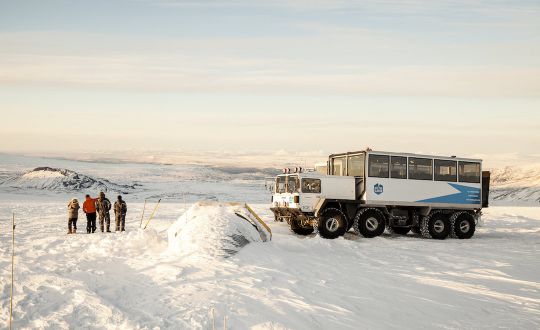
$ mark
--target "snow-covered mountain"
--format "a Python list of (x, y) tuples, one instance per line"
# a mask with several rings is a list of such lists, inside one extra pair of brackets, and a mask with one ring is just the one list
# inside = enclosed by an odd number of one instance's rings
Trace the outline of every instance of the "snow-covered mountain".
[(76, 172), (68, 169), (45, 167), (38, 167), (25, 173), (6, 178), (1, 184), (4, 187), (16, 189), (32, 189), (65, 192), (70, 192), (86, 190), (123, 193), (128, 194), (136, 189), (136, 185), (123, 185), (114, 183), (104, 179), (96, 178), (82, 174)]
[(532, 165), (528, 166), (512, 166), (491, 170), (491, 191), (490, 195), (492, 200), (497, 201), (514, 202), (512, 201), (527, 202), (540, 202), (540, 165)]

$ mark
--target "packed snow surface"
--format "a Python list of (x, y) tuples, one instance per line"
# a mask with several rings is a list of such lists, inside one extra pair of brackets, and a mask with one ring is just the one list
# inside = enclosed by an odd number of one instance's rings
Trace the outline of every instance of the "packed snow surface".
[[(128, 201), (127, 233), (84, 234), (85, 220), (79, 219), (77, 235), (66, 235), (65, 201), (41, 201), (31, 198), (26, 200), (0, 200), (0, 319), (8, 320), (11, 241), (11, 211), (16, 213), (14, 324), (16, 329), (213, 329), (223, 329), (225, 316), (228, 329), (405, 329), (483, 329), (504, 328), (539, 329), (540, 322), (540, 210), (536, 208), (493, 207), (484, 211), (485, 226), (479, 228), (471, 240), (448, 239), (443, 241), (423, 239), (416, 235), (399, 236), (387, 234), (373, 239), (366, 239), (350, 233), (336, 240), (326, 240), (314, 235), (303, 237), (292, 234), (284, 223), (275, 223), (266, 204), (255, 205), (255, 210), (273, 228), (272, 242), (248, 244), (228, 258), (194, 258), (188, 254), (179, 254), (169, 249), (167, 241), (168, 229), (189, 206), (178, 203), (163, 203), (145, 231), (138, 229), (143, 203)], [(221, 211), (213, 210), (212, 214), (219, 215)]]
[(263, 242), (257, 229), (252, 223), (241, 217), (237, 214), (243, 208), (241, 204), (237, 203), (198, 202), (187, 210), (168, 230), (168, 244), (170, 250), (182, 255), (187, 255), (200, 258), (213, 257), (226, 257), (236, 253), (243, 247), (252, 242)]

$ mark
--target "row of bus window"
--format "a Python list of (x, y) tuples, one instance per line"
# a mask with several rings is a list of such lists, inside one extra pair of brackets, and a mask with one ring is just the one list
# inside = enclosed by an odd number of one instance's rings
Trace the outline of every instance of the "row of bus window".
[(300, 187), (303, 193), (321, 193), (321, 180), (312, 178), (301, 178), (301, 185), (299, 188), (299, 178), (295, 175), (290, 176), (278, 176), (276, 179), (276, 193), (291, 193), (298, 192)]
[(454, 182), (480, 183), (480, 163), (474, 162), (458, 161), (435, 159), (397, 156), (379, 155), (370, 154), (369, 159), (368, 177), (404, 179), (427, 180)]
[(331, 175), (346, 176), (355, 176), (359, 177), (364, 175), (364, 166), (365, 154), (360, 154), (354, 155), (332, 158), (332, 170)]

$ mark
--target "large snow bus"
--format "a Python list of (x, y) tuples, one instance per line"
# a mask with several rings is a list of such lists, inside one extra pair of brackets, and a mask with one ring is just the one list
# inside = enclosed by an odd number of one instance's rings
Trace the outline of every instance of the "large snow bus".
[(337, 238), (352, 228), (365, 237), (373, 237), (381, 235), (385, 230), (398, 234), (406, 234), (411, 230), (427, 238), (444, 239), (449, 236), (462, 239), (467, 239), (473, 236), (483, 208), (488, 207), (489, 187), (489, 172), (482, 172), (482, 160), (476, 159), (391, 152), (374, 151), (368, 150), (329, 155), (327, 173), (294, 171), (287, 170), (276, 178), (271, 208), (276, 221), (286, 221), (294, 233), (301, 235), (307, 235), (317, 231), (323, 238)]

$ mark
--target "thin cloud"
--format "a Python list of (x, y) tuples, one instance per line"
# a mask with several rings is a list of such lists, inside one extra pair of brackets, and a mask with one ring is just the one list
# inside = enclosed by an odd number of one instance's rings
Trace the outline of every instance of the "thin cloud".
[(205, 63), (156, 57), (122, 56), (95, 57), (73, 56), (1, 56), (0, 73), (0, 84), (15, 85), (74, 86), (100, 88), (129, 89), (156, 91), (189, 91), (212, 92), (222, 91), (237, 92), (299, 92), (404, 96), (408, 95), (421, 96), (440, 96), (533, 97), (540, 96), (540, 69), (535, 67), (525, 68), (505, 68), (491, 67), (469, 68), (449, 68), (441, 66), (407, 66), (388, 68), (376, 68), (364, 66), (348, 66), (348, 74), (339, 67), (325, 67), (324, 72), (285, 61), (273, 64), (271, 59), (252, 59), (245, 62), (241, 59), (231, 59), (224, 61), (218, 58), (210, 59)]

